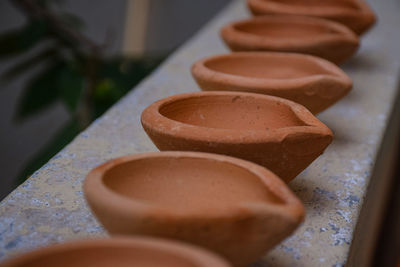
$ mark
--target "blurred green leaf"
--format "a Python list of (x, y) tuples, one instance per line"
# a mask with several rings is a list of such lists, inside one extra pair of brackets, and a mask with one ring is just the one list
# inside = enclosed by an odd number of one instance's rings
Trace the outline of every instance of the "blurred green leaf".
[(108, 78), (103, 78), (97, 85), (94, 92), (93, 96), (94, 110), (94, 117), (98, 117), (99, 116), (103, 113), (114, 103), (120, 99), (123, 95), (123, 94), (119, 88), (118, 88), (113, 80)]
[(57, 88), (58, 78), (61, 71), (67, 66), (62, 63), (56, 63), (50, 65), (41, 72), (30, 81), (25, 89), (24, 88), (23, 94), (18, 104), (17, 111), (17, 119), (24, 119), (46, 108), (52, 104), (57, 101), (59, 94)]
[(35, 46), (46, 34), (48, 29), (45, 21), (39, 20), (30, 20), (25, 26), (19, 29), (10, 31), (0, 35), (0, 59), (16, 55), (27, 51)]
[(116, 86), (115, 82), (108, 78), (106, 78), (101, 80), (96, 88), (94, 93), (94, 97), (95, 99), (100, 101), (107, 100), (107, 99), (112, 101), (117, 100), (121, 97), (121, 95), (120, 91)]
[(100, 72), (102, 76), (107, 77), (111, 79), (116, 83), (117, 87), (126, 92), (128, 91), (144, 77), (148, 75), (162, 60), (165, 57), (155, 58), (156, 59), (148, 58), (137, 58), (131, 59), (121, 58), (117, 57), (107, 61), (103, 68), (101, 72)]
[(31, 68), (49, 59), (54, 59), (58, 54), (58, 52), (56, 48), (51, 48), (45, 50), (40, 53), (34, 55), (18, 63), (5, 72), (2, 76), (3, 79), (9, 80), (15, 78), (20, 75), (27, 71)]
[(61, 70), (60, 70), (58, 83), (60, 95), (64, 103), (71, 112), (76, 110), (81, 99), (84, 86), (84, 77), (79, 73), (77, 71), (73, 66), (69, 65)]
[(72, 120), (58, 131), (56, 135), (47, 143), (48, 144), (26, 164), (25, 167), (18, 176), (16, 182), (19, 184), (23, 182), (31, 175), (40, 168), (47, 162), (57, 153), (73, 140), (73, 139), (81, 130), (77, 121), (78, 120)]
[(99, 73), (100, 80), (93, 96), (95, 117), (99, 116), (102, 114), (117, 101), (127, 93), (156, 67), (165, 57), (149, 58), (128, 59), (121, 57), (118, 57), (105, 60)]

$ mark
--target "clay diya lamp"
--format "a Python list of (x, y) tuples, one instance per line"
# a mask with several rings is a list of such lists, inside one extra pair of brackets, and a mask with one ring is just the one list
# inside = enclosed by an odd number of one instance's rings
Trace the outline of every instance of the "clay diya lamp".
[(222, 38), (232, 51), (260, 51), (283, 52), (294, 52), (313, 55), (321, 57), (338, 64), (342, 63), (356, 52), (359, 46), (359, 40), (357, 35), (345, 26), (339, 23), (325, 19), (303, 16), (275, 15), (268, 15), (236, 22), (229, 24), (221, 29), (221, 34)]
[(144, 129), (156, 146), (161, 150), (194, 151), (208, 152), (228, 155), (255, 162), (271, 170), (286, 182), (290, 181), (295, 177), (320, 155), (332, 140), (332, 132), (303, 106), (282, 98), (258, 94), (238, 92), (197, 92), (172, 96), (155, 102), (144, 110), (142, 114), (142, 124)]
[(376, 18), (373, 12), (366, 2), (361, 0), (279, 0), (247, 0), (248, 6), (252, 13), (257, 16), (260, 15), (281, 14), (290, 15), (302, 15), (306, 16), (319, 17), (335, 21), (345, 25), (359, 35), (365, 33), (375, 23)]
[(29, 252), (0, 264), (3, 267), (51, 267), (55, 266), (62, 267), (108, 267), (112, 266), (125, 267), (131, 266), (150, 267), (157, 267), (161, 266), (170, 267), (207, 267), (211, 266), (226, 267), (230, 266), (225, 260), (214, 254), (203, 249), (194, 246), (176, 242), (159, 239), (135, 237), (136, 238), (117, 238), (97, 240), (76, 241), (47, 247), (35, 251)]
[(228, 259), (236, 266), (242, 266), (252, 262), (263, 255), (268, 250), (292, 233), (303, 219), (305, 207), (278, 177), (263, 167), (250, 162), (222, 155), (194, 152), (160, 152), (126, 156), (112, 160), (96, 168), (89, 173), (84, 184), (85, 195), (95, 215), (111, 234), (136, 235), (148, 235), (181, 240), (207, 248), (218, 253)]
[(203, 59), (195, 63), (192, 68), (192, 74), (203, 91), (237, 91), (257, 93), (276, 96), (288, 99), (303, 105), (315, 114), (320, 112), (332, 105), (348, 93), (352, 87), (352, 81), (342, 70), (332, 63), (320, 58), (308, 55), (291, 53), (263, 52), (239, 52), (222, 55), (219, 55)]

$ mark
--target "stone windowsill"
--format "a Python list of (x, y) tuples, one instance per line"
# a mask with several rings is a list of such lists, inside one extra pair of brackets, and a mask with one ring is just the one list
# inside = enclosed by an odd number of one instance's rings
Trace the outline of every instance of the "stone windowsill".
[[(379, 21), (375, 28), (362, 38), (362, 49), (342, 68), (354, 80), (354, 89), (340, 102), (318, 116), (335, 133), (335, 139), (323, 155), (289, 185), (305, 204), (307, 211), (305, 223), (290, 237), (265, 256), (257, 266), (262, 266), (266, 263), (276, 266), (342, 266), (346, 260), (358, 214), (363, 202), (372, 167), (388, 117), (395, 92), (399, 63), (397, 51), (400, 46), (400, 35), (396, 34), (400, 19), (398, 15), (399, 6), (395, 0), (390, 0), (383, 2), (375, 0), (371, 5), (377, 13)], [(0, 260), (18, 252), (55, 242), (106, 235), (104, 230), (91, 214), (84, 200), (81, 187), (82, 181), (90, 169), (109, 159), (127, 154), (157, 151), (142, 129), (139, 118), (142, 110), (156, 100), (170, 95), (199, 90), (190, 74), (190, 67), (197, 59), (215, 54), (228, 52), (219, 37), (219, 30), (225, 23), (250, 16), (243, 1), (234, 1), (193, 38), (177, 51), (149, 77), (80, 135), (24, 183), (0, 203)]]

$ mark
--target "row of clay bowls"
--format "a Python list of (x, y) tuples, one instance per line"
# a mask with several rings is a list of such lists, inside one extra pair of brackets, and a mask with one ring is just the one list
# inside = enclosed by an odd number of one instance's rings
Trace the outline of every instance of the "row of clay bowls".
[(88, 241), (59, 245), (33, 252), (7, 262), (3, 266), (133, 266), (203, 266), (228, 267), (228, 263), (218, 256), (197, 247), (159, 239), (153, 237), (179, 240), (206, 248), (226, 258), (235, 266), (243, 266), (254, 261), (293, 232), (304, 218), (304, 206), (286, 185), (322, 153), (332, 140), (333, 133), (313, 115), (326, 109), (348, 93), (352, 86), (352, 81), (336, 64), (343, 62), (355, 53), (359, 45), (359, 36), (375, 22), (374, 14), (364, 2), (357, 0), (248, 0), (248, 5), (253, 14), (263, 16), (230, 24), (222, 29), (221, 36), (232, 50), (241, 52), (215, 56), (198, 61), (192, 66), (192, 73), (203, 92), (176, 95), (157, 101), (144, 110), (142, 117), (143, 128), (157, 147), (163, 152), (132, 155), (114, 159), (92, 170), (85, 180), (84, 191), (91, 208), (102, 224), (111, 234), (131, 236), (153, 236), (149, 237), (112, 238), (104, 240)]
[[(103, 164), (88, 175), (85, 186), (86, 197), (94, 212), (111, 234), (141, 234), (181, 240), (207, 248), (225, 257), (235, 266), (241, 266), (251, 263), (293, 232), (304, 218), (304, 206), (282, 181), (288, 183), (322, 153), (332, 140), (332, 132), (312, 114), (320, 112), (331, 106), (351, 90), (353, 81), (334, 63), (341, 63), (354, 54), (359, 44), (358, 36), (344, 25), (325, 19), (313, 17), (274, 14), (230, 24), (222, 29), (221, 36), (232, 50), (247, 51), (215, 56), (200, 60), (193, 65), (192, 74), (203, 91), (171, 96), (155, 102), (143, 111), (141, 121), (144, 129), (156, 146), (163, 152), (128, 156)], [(361, 5), (359, 13), (364, 14), (365, 6), (362, 2), (354, 1), (354, 5)], [(346, 4), (343, 8), (348, 9), (350, 4)], [(336, 12), (335, 6), (330, 9)]]

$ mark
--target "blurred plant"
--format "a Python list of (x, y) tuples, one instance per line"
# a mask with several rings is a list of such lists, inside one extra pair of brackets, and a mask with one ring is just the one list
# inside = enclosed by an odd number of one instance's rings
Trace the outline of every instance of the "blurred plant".
[[(26, 15), (27, 21), (23, 27), (6, 32), (0, 36), (0, 60), (8, 59), (25, 54), (25, 59), (7, 70), (2, 77), (5, 81), (15, 79), (38, 65), (43, 66), (42, 70), (31, 78), (24, 89), (23, 94), (17, 108), (16, 116), (17, 120), (22, 121), (37, 113), (46, 109), (53, 104), (60, 101), (65, 105), (71, 115), (70, 121), (26, 167), (22, 172), (18, 182), (24, 181), (31, 173), (39, 168), (67, 144), (92, 121), (103, 113), (160, 63), (163, 57), (151, 58), (147, 57), (131, 59), (120, 56), (108, 57), (103, 54), (107, 44), (99, 45), (93, 42), (80, 32), (82, 21), (74, 15), (64, 12), (59, 8), (53, 6), (61, 1), (41, 0), (12, 0), (10, 1)], [(36, 53), (29, 53), (34, 48), (40, 51)]]

